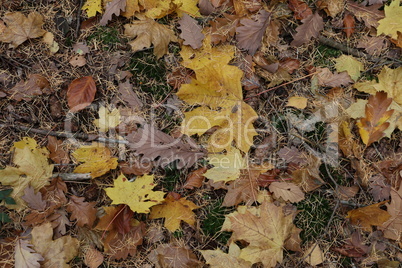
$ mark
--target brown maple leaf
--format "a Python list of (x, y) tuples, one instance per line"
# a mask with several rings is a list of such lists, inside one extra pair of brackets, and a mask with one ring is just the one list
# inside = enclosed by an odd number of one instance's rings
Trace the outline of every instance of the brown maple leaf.
[(122, 11), (124, 12), (126, 8), (126, 0), (112, 0), (112, 1), (107, 3), (105, 11), (100, 22), (101, 27), (102, 26), (106, 26), (109, 20), (110, 21), (111, 20), (113, 15), (119, 16)]
[(258, 178), (261, 173), (261, 170), (256, 168), (256, 169), (251, 168), (249, 169), (241, 170), (241, 174), (239, 178), (232, 182), (227, 187), (228, 191), (221, 206), (228, 206), (226, 207), (234, 206), (242, 202), (247, 202), (252, 203), (257, 200), (257, 195), (259, 187), (258, 184)]
[(296, 28), (297, 33), (294, 35), (294, 39), (291, 43), (291, 46), (300, 46), (305, 43), (306, 43), (312, 38), (316, 38), (323, 29), (324, 25), (322, 17), (316, 11), (316, 13), (300, 21), (304, 23)]
[(70, 220), (77, 220), (77, 225), (81, 227), (85, 225), (92, 227), (93, 224), (96, 219), (96, 215), (97, 209), (93, 206), (97, 203), (95, 202), (84, 202), (85, 198), (83, 197), (78, 197), (74, 195), (72, 195), (68, 198), (70, 199), (69, 203), (66, 207), (67, 211), (71, 213)]

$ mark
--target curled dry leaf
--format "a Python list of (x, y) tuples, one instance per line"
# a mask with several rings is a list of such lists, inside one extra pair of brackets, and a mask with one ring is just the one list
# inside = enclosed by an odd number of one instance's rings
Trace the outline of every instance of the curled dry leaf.
[(300, 188), (300, 187), (292, 183), (282, 182), (274, 182), (270, 184), (269, 189), (270, 191), (274, 193), (275, 197), (278, 198), (280, 197), (286, 201), (291, 201), (289, 202), (295, 203), (301, 201), (306, 197)]
[(11, 98), (18, 101), (24, 100), (27, 101), (31, 101), (34, 96), (41, 95), (44, 93), (50, 93), (50, 85), (47, 79), (43, 76), (39, 74), (31, 74), (28, 80), (26, 81), (22, 81), (16, 84), (8, 93), (11, 94)]
[(95, 82), (92, 76), (85, 76), (72, 81), (68, 88), (67, 95), (68, 104), (71, 112), (76, 112), (81, 110), (90, 105), (94, 99), (96, 91), (96, 87)]
[(205, 166), (191, 172), (187, 177), (186, 181), (183, 186), (184, 189), (192, 189), (201, 187), (203, 182), (205, 178), (203, 174), (209, 169)]
[(85, 265), (86, 265), (90, 268), (98, 268), (103, 262), (104, 258), (101, 252), (100, 252), (96, 249), (92, 247), (85, 252), (84, 261)]

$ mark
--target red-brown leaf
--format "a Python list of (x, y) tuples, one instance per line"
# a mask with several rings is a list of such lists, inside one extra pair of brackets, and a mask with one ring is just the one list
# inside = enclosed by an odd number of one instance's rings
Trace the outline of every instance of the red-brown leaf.
[(205, 167), (201, 167), (201, 168), (191, 172), (187, 178), (185, 183), (183, 186), (183, 188), (188, 189), (192, 189), (201, 187), (203, 182), (205, 178), (203, 175), (207, 170), (209, 168)]
[(76, 112), (81, 110), (90, 105), (94, 99), (96, 91), (96, 87), (94, 79), (90, 76), (87, 76), (76, 79), (72, 81), (68, 88), (67, 95), (68, 104), (71, 112)]
[(48, 136), (48, 142), (47, 147), (50, 152), (49, 156), (55, 163), (60, 164), (68, 164), (70, 161), (69, 153), (60, 146), (64, 143), (53, 136)]
[(289, 0), (288, 6), (290, 10), (292, 10), (294, 13), (294, 18), (300, 20), (304, 19), (312, 15), (312, 11), (305, 2), (298, 0)]
[(72, 195), (71, 197), (70, 195), (70, 201), (68, 205), (67, 206), (67, 211), (71, 213), (70, 220), (77, 220), (77, 225), (81, 227), (85, 225), (92, 227), (93, 224), (96, 219), (96, 208), (93, 206), (97, 203), (95, 202), (84, 202), (85, 198)]
[(343, 30), (346, 34), (347, 38), (351, 38), (349, 37), (354, 33), (355, 27), (355, 22), (354, 17), (350, 14), (346, 14), (344, 18), (343, 23), (344, 28)]
[(324, 27), (324, 23), (322, 17), (316, 11), (316, 13), (306, 18), (300, 22), (304, 23), (296, 28), (297, 33), (294, 35), (294, 39), (291, 43), (291, 46), (300, 46), (303, 44), (308, 42), (312, 37), (316, 38), (323, 29)]

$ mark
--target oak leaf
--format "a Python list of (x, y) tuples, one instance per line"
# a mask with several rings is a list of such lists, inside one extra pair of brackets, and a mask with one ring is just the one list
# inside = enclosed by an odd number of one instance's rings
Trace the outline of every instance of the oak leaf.
[(394, 0), (389, 4), (391, 5), (385, 5), (384, 10), (385, 14), (385, 18), (382, 19), (378, 21), (379, 24), (377, 28), (377, 35), (383, 34), (391, 36), (394, 40), (398, 38), (398, 31), (402, 33), (402, 23), (401, 19), (402, 13), (402, 6), (400, 6), (400, 0)]
[(386, 211), (379, 208), (387, 202), (385, 201), (382, 202), (378, 203), (368, 206), (352, 210), (348, 212), (347, 218), (349, 218), (352, 224), (356, 225), (360, 225), (364, 231), (372, 232), (372, 226), (382, 226), (385, 222), (391, 218), (391, 214)]
[(281, 197), (283, 200), (288, 201), (294, 203), (302, 201), (305, 197), (305, 196), (301, 189), (296, 185), (292, 183), (282, 182), (272, 182), (269, 187), (269, 190), (274, 193), (275, 197), (277, 198)]
[(42, 36), (47, 32), (41, 28), (44, 24), (42, 15), (36, 12), (29, 13), (27, 17), (20, 12), (13, 12), (5, 15), (2, 19), (5, 22), (7, 26), (0, 35), (0, 41), (3, 42), (10, 43), (10, 48), (16, 48), (27, 40), (31, 38), (37, 38)]
[(233, 231), (231, 239), (233, 241), (243, 240), (249, 243), (245, 248), (241, 249), (240, 258), (253, 264), (260, 262), (266, 267), (275, 267), (277, 263), (283, 262), (283, 250), (286, 240), (290, 238), (292, 233), (297, 229), (293, 224), (293, 213), (285, 216), (283, 212), (283, 207), (277, 206), (275, 204), (264, 201), (258, 208), (240, 210), (225, 216), (226, 220), (222, 228), (223, 231)]
[(53, 235), (53, 229), (51, 223), (47, 222), (47, 223), (34, 227), (31, 232), (32, 236), (32, 243), (36, 251), (44, 257), (41, 267), (48, 268), (54, 267), (67, 268), (71, 266), (66, 263), (71, 260), (78, 254), (79, 242), (76, 238), (72, 238), (71, 236), (64, 236), (54, 240), (52, 239)]
[(207, 264), (209, 264), (211, 268), (226, 268), (230, 263), (230, 267), (235, 268), (251, 267), (251, 263), (239, 258), (241, 251), (239, 247), (234, 243), (230, 243), (228, 253), (224, 253), (221, 249), (211, 250), (199, 250), (205, 259)]
[(102, 0), (87, 0), (83, 6), (82, 5), (82, 10), (85, 10), (87, 14), (88, 18), (93, 17), (98, 13), (102, 14), (103, 13), (102, 4)]
[(49, 165), (48, 161), (49, 151), (45, 148), (39, 148), (37, 143), (33, 138), (24, 137), (21, 141), (15, 142), (12, 148), (14, 151), (12, 161), (17, 167), (6, 166), (5, 169), (0, 170), (0, 182), (4, 185), (9, 185), (14, 188), (10, 196), (16, 201), (16, 205), (6, 204), (7, 207), (18, 209), (22, 209), (24, 207), (25, 203), (21, 197), (24, 195), (24, 190), (29, 184), (37, 191), (49, 183), (48, 179), (52, 176), (53, 169), (53, 165)]
[(126, 7), (126, 0), (113, 0), (109, 2), (106, 5), (105, 11), (100, 21), (100, 25), (102, 26), (106, 26), (109, 21), (111, 20), (113, 15), (119, 16), (122, 11), (124, 12)]
[(69, 202), (66, 208), (67, 211), (71, 213), (70, 220), (77, 220), (77, 225), (81, 227), (82, 227), (86, 225), (91, 228), (93, 224), (96, 219), (96, 215), (97, 209), (93, 206), (95, 206), (96, 202), (84, 202), (85, 198), (83, 197), (78, 197), (72, 194), (69, 198)]
[(110, 128), (114, 128), (119, 125), (121, 121), (120, 118), (120, 111), (116, 108), (112, 108), (114, 109), (110, 111), (109, 109), (104, 106), (100, 106), (98, 111), (99, 119), (94, 119), (94, 124), (98, 127), (101, 132), (107, 132)]
[(368, 27), (375, 27), (375, 28), (379, 25), (378, 21), (383, 18), (384, 18), (384, 11), (377, 10), (383, 5), (379, 4), (368, 6), (363, 5), (365, 4), (360, 4), (356, 2), (350, 1), (348, 1), (347, 5), (347, 9), (359, 20), (364, 22), (367, 28)]
[(338, 72), (341, 72), (346, 71), (349, 75), (354, 81), (357, 81), (360, 76), (360, 72), (364, 71), (364, 67), (363, 63), (362, 63), (352, 56), (348, 55), (343, 55), (336, 59), (335, 60), (335, 67)]
[(215, 182), (222, 181), (227, 182), (235, 180), (240, 177), (240, 170), (245, 167), (245, 161), (242, 156), (239, 150), (235, 148), (233, 148), (225, 154), (212, 155), (208, 157), (209, 164), (214, 165), (214, 167), (208, 170), (204, 175), (205, 177), (214, 181)]
[(316, 11), (316, 13), (300, 21), (304, 23), (296, 28), (297, 33), (294, 35), (294, 39), (291, 43), (292, 46), (300, 46), (303, 44), (308, 42), (312, 37), (314, 38), (318, 37), (319, 33), (323, 30), (324, 25), (322, 17)]
[(364, 48), (367, 52), (368, 54), (373, 55), (377, 55), (381, 54), (384, 49), (386, 49), (387, 45), (387, 41), (385, 37), (383, 36), (373, 37), (367, 36), (363, 36), (365, 37), (362, 37), (357, 45), (357, 48)]
[(150, 218), (151, 219), (165, 218), (164, 226), (170, 231), (173, 232), (180, 229), (180, 224), (182, 220), (192, 226), (194, 226), (196, 220), (195, 213), (191, 211), (200, 208), (192, 202), (188, 200), (184, 197), (180, 199), (180, 195), (175, 197), (175, 194), (169, 193), (166, 197), (162, 204), (151, 207)]
[(371, 95), (365, 108), (365, 117), (361, 118), (357, 123), (358, 129), (363, 142), (368, 146), (374, 142), (378, 141), (380, 139), (385, 135), (384, 130), (388, 128), (390, 124), (389, 122), (386, 122), (391, 116), (395, 110), (387, 110), (393, 100), (391, 98), (387, 98), (387, 94), (383, 92), (377, 92), (375, 96)]
[(24, 268), (40, 268), (40, 262), (44, 260), (43, 257), (32, 249), (32, 245), (27, 240), (21, 239), (19, 239), (16, 241), (14, 257), (15, 261), (15, 267)]
[(7, 93), (11, 94), (11, 98), (15, 100), (19, 101), (23, 100), (28, 101), (32, 100), (34, 96), (42, 95), (44, 93), (49, 93), (50, 91), (50, 85), (48, 80), (43, 76), (39, 74), (31, 74), (28, 80), (26, 81), (22, 81), (18, 83), (12, 88)]
[(150, 213), (150, 207), (161, 203), (164, 199), (163, 197), (165, 193), (161, 191), (155, 191), (151, 190), (157, 185), (154, 182), (154, 175), (145, 175), (136, 178), (136, 180), (132, 182), (128, 181), (126, 177), (122, 173), (114, 182), (114, 187), (108, 188), (105, 189), (106, 193), (112, 200), (112, 204), (125, 204), (129, 205), (130, 209), (135, 212), (140, 213)]
[(40, 211), (44, 211), (45, 210), (47, 206), (47, 202), (42, 198), (42, 194), (38, 191), (35, 195), (35, 191), (34, 188), (29, 185), (29, 186), (25, 188), (23, 197), (22, 198), (27, 204), (30, 208)]
[(181, 31), (180, 37), (184, 40), (183, 44), (186, 45), (190, 45), (193, 49), (197, 49), (201, 47), (202, 45), (202, 40), (203, 40), (205, 36), (202, 32), (202, 26), (198, 25), (197, 21), (186, 14), (184, 14), (182, 18), (178, 21), (179, 25), (179, 27), (178, 27)]
[(243, 25), (236, 28), (236, 38), (238, 42), (239, 47), (247, 50), (251, 56), (253, 55), (261, 45), (262, 39), (265, 33), (265, 31), (269, 24), (271, 19), (271, 13), (266, 11), (263, 9), (255, 16), (255, 20), (249, 19), (241, 19), (239, 23)]
[(131, 24), (124, 25), (125, 30), (124, 34), (130, 38), (135, 38), (135, 40), (129, 42), (133, 52), (136, 52), (148, 47), (154, 46), (154, 53), (158, 59), (167, 53), (168, 45), (171, 42), (176, 42), (178, 41), (173, 31), (168, 28), (164, 25), (160, 24), (154, 20), (150, 19), (147, 19), (142, 21), (136, 21)]
[(289, 0), (288, 6), (290, 10), (292, 10), (294, 13), (294, 18), (298, 20), (301, 20), (306, 18), (313, 14), (311, 9), (304, 1), (298, 0)]
[(99, 177), (105, 174), (111, 170), (117, 168), (117, 158), (112, 157), (110, 150), (101, 143), (93, 142), (92, 145), (82, 146), (73, 152), (72, 155), (77, 161), (82, 163), (74, 169), (74, 173), (91, 173), (91, 177), (94, 178)]
[(81, 110), (90, 105), (94, 99), (96, 91), (96, 87), (94, 79), (90, 76), (86, 76), (73, 80), (70, 84), (68, 88), (67, 95), (67, 99), (69, 107), (71, 112), (76, 112)]

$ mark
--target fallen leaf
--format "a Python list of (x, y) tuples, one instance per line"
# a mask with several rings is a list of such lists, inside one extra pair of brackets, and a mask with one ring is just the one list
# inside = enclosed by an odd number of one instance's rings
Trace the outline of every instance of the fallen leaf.
[(220, 44), (218, 43), (224, 42), (230, 37), (234, 36), (236, 32), (236, 28), (238, 27), (240, 21), (240, 17), (236, 15), (232, 15), (225, 13), (224, 13), (222, 18), (216, 18), (215, 20), (211, 20), (210, 22), (211, 26), (211, 43), (215, 45)]
[(381, 139), (385, 134), (383, 131), (389, 127), (390, 123), (386, 122), (391, 116), (394, 110), (387, 110), (393, 100), (391, 98), (387, 98), (387, 94), (383, 92), (377, 92), (375, 96), (370, 96), (367, 104), (365, 110), (365, 117), (361, 118), (357, 123), (358, 129), (363, 142), (368, 146), (373, 143)]
[(153, 206), (150, 213), (150, 219), (166, 218), (165, 219), (164, 225), (169, 231), (174, 232), (180, 228), (181, 221), (185, 222), (192, 226), (196, 223), (195, 213), (191, 211), (200, 208), (192, 202), (188, 200), (184, 197), (183, 198), (177, 197), (177, 198), (170, 192), (166, 197), (162, 204)]
[(205, 166), (193, 171), (187, 176), (186, 181), (184, 184), (182, 188), (187, 189), (192, 189), (201, 187), (205, 178), (204, 173), (209, 169)]
[(155, 191), (151, 190), (157, 185), (154, 182), (154, 175), (144, 175), (140, 177), (137, 177), (135, 181), (133, 182), (128, 181), (122, 173), (114, 182), (114, 186), (110, 188), (105, 189), (106, 193), (112, 200), (112, 204), (125, 204), (129, 205), (131, 210), (138, 213), (150, 213), (150, 207), (161, 203), (164, 199), (163, 197), (165, 193), (161, 191)]
[(46, 43), (49, 48), (49, 51), (52, 53), (50, 54), (55, 54), (59, 49), (59, 45), (54, 39), (54, 34), (50, 32), (46, 32), (43, 36), (43, 42)]
[(77, 225), (81, 227), (85, 226), (86, 225), (91, 228), (93, 224), (96, 219), (96, 215), (97, 209), (93, 206), (95, 206), (96, 202), (84, 202), (85, 198), (83, 197), (78, 197), (72, 194), (69, 198), (69, 202), (67, 205), (66, 210), (71, 213), (70, 220), (77, 220)]
[(354, 231), (351, 236), (342, 247), (332, 248), (330, 249), (332, 250), (340, 253), (343, 255), (353, 258), (358, 258), (362, 257), (368, 253), (369, 251), (369, 247), (365, 245), (362, 236), (361, 236), (359, 231)]
[(140, 160), (136, 158), (129, 162), (120, 162), (119, 164), (120, 170), (121, 170), (123, 174), (130, 175), (136, 175), (138, 176), (150, 173), (152, 170), (153, 166), (151, 162), (149, 161), (140, 161)]
[(96, 91), (96, 87), (94, 79), (90, 76), (85, 76), (72, 81), (68, 88), (67, 95), (68, 104), (71, 112), (76, 112), (81, 110), (90, 105), (94, 99)]
[(125, 11), (121, 13), (121, 15), (127, 18), (130, 18), (134, 16), (136, 12), (139, 12), (141, 8), (140, 5), (139, 0), (127, 0), (126, 4)]
[(119, 125), (121, 121), (120, 118), (120, 113), (119, 109), (115, 108), (114, 109), (110, 111), (109, 109), (104, 106), (100, 106), (98, 111), (99, 119), (95, 119), (94, 121), (94, 125), (98, 127), (101, 132), (106, 132), (110, 129), (112, 129)]
[(90, 18), (96, 16), (96, 13), (100, 13), (101, 14), (103, 13), (102, 6), (102, 0), (87, 0), (83, 6), (82, 5), (82, 10), (85, 10), (87, 14), (88, 18)]
[[(391, 202), (385, 206), (387, 206), (387, 213), (389, 213), (390, 217), (388, 220), (383, 223), (380, 229), (383, 231), (385, 238), (391, 239), (399, 241), (402, 236), (402, 188), (400, 184), (398, 191), (393, 186), (391, 189)], [(380, 202), (383, 203), (385, 202)]]
[(314, 38), (318, 37), (319, 33), (323, 30), (324, 23), (322, 17), (316, 11), (316, 13), (300, 21), (304, 23), (296, 28), (297, 33), (296, 33), (293, 38), (295, 39), (291, 42), (291, 46), (300, 46), (309, 41), (312, 37)]
[(397, 31), (402, 32), (402, 23), (400, 19), (402, 15), (402, 8), (400, 5), (400, 0), (394, 0), (389, 4), (391, 5), (385, 5), (384, 7), (385, 17), (377, 22), (379, 23), (379, 24), (377, 28), (377, 35), (383, 34), (391, 36), (393, 39), (397, 39), (398, 37)]
[(48, 268), (54, 267), (67, 268), (71, 266), (66, 263), (74, 258), (78, 254), (79, 242), (76, 238), (72, 238), (71, 236), (64, 236), (59, 238), (55, 240), (52, 239), (53, 235), (53, 229), (50, 223), (48, 221), (47, 223), (34, 227), (31, 232), (32, 236), (32, 243), (35, 250), (44, 257), (44, 261), (41, 263), (41, 267)]
[(104, 259), (104, 258), (101, 252), (100, 252), (96, 249), (92, 247), (87, 250), (86, 251), (84, 257), (84, 263), (90, 268), (97, 268), (103, 263)]
[(130, 107), (134, 109), (138, 109), (138, 110), (144, 106), (133, 89), (133, 87), (129, 80), (124, 81), (126, 82), (120, 83), (119, 82), (119, 86), (118, 91), (121, 99), (123, 99)]
[(343, 30), (346, 34), (347, 38), (350, 38), (354, 32), (355, 30), (355, 21), (353, 15), (349, 14), (347, 14), (344, 16), (343, 23), (344, 28)]
[(316, 266), (324, 262), (325, 258), (322, 251), (317, 243), (315, 243), (307, 249), (303, 258), (307, 263), (313, 266)]
[(339, 13), (343, 11), (345, 6), (344, 0), (320, 0), (316, 2), (317, 7), (321, 10), (324, 10), (327, 14), (328, 15), (334, 18)]
[(360, 225), (364, 231), (371, 232), (372, 230), (372, 226), (383, 226), (384, 223), (391, 218), (391, 214), (386, 211), (379, 208), (387, 202), (385, 201), (378, 203), (368, 206), (348, 211), (348, 216), (345, 218), (349, 218), (353, 225)]
[(39, 148), (37, 143), (33, 138), (24, 137), (21, 141), (15, 142), (12, 148), (14, 152), (13, 155), (12, 162), (16, 167), (8, 166), (4, 169), (0, 170), (0, 181), (4, 187), (4, 185), (9, 185), (14, 189), (10, 196), (16, 201), (16, 205), (5, 204), (6, 207), (17, 209), (22, 209), (25, 205), (25, 203), (21, 197), (24, 195), (24, 189), (30, 185), (37, 191), (43, 187), (49, 184), (49, 179), (52, 175), (53, 169), (53, 165), (49, 165), (48, 161), (49, 151), (45, 148)]
[(0, 35), (0, 41), (3, 42), (10, 43), (10, 48), (16, 48), (27, 40), (33, 38), (37, 38), (42, 36), (47, 32), (41, 28), (44, 24), (42, 15), (36, 12), (29, 13), (27, 17), (20, 12), (12, 12), (4, 15), (3, 20), (7, 26)]
[(40, 211), (44, 211), (45, 210), (47, 206), (47, 203), (44, 199), (43, 201), (42, 194), (38, 191), (35, 195), (35, 191), (33, 187), (29, 186), (27, 187), (26, 187), (24, 191), (24, 196), (23, 194), (22, 198), (27, 204), (30, 208)]
[(256, 15), (254, 20), (250, 19), (241, 19), (239, 23), (243, 25), (236, 28), (236, 38), (238, 42), (238, 46), (248, 51), (250, 55), (253, 55), (261, 45), (261, 41), (270, 22), (271, 17), (271, 13), (266, 11), (263, 9)]
[(86, 60), (84, 56), (80, 55), (76, 55), (72, 56), (69, 62), (73, 67), (81, 67), (85, 65), (86, 65)]
[(137, 38), (134, 40), (129, 42), (133, 52), (136, 52), (148, 47), (154, 46), (154, 53), (158, 59), (167, 53), (168, 45), (171, 42), (176, 42), (178, 41), (173, 31), (168, 28), (164, 25), (160, 24), (154, 20), (150, 19), (147, 19), (142, 21), (136, 21), (131, 24), (124, 25), (125, 31), (125, 35), (131, 38)]
[(198, 260), (196, 255), (189, 249), (187, 247), (181, 246), (175, 243), (169, 244), (159, 244), (156, 249), (153, 250), (148, 256), (148, 260), (155, 264), (157, 268), (168, 267), (199, 267), (200, 263)]
[(51, 160), (58, 164), (67, 164), (70, 162), (70, 158), (68, 153), (63, 147), (63, 141), (56, 138), (56, 137), (48, 135), (48, 141), (47, 148), (50, 152), (49, 156)]
[(109, 21), (111, 20), (113, 15), (119, 16), (122, 11), (124, 12), (126, 7), (126, 0), (113, 0), (109, 2), (107, 2), (106, 6), (105, 11), (99, 23), (102, 26), (106, 26)]
[(296, 0), (289, 0), (288, 6), (290, 10), (292, 10), (294, 13), (294, 18), (298, 20), (302, 20), (312, 15), (312, 11), (304, 1)]
[(286, 201), (290, 201), (292, 203), (296, 203), (301, 201), (304, 200), (305, 196), (301, 189), (296, 185), (292, 183), (282, 182), (272, 182), (269, 187), (269, 190), (274, 194), (276, 198), (281, 198)]
[(347, 5), (347, 9), (359, 20), (364, 22), (367, 28), (372, 27), (378, 28), (376, 27), (379, 25), (378, 21), (383, 18), (384, 18), (384, 11), (377, 10), (382, 6), (382, 4), (378, 5), (379, 4), (369, 6), (365, 6), (364, 3), (360, 4), (356, 2), (348, 1)]
[(386, 182), (386, 178), (385, 177), (379, 174), (370, 178), (369, 185), (371, 189), (371, 193), (373, 197), (373, 200), (377, 202), (380, 201), (386, 200), (390, 198), (391, 188), (391, 186)]
[(79, 55), (83, 55), (82, 56), (89, 53), (89, 47), (84, 43), (86, 42), (79, 42), (75, 43), (72, 47), (74, 52)]
[(286, 147), (288, 146), (281, 148), (278, 152), (278, 156), (283, 159), (288, 163), (294, 163), (299, 165), (303, 165), (308, 162), (307, 161), (306, 156), (303, 152), (299, 151), (296, 147), (292, 146), (293, 147)]
[(358, 60), (352, 56), (348, 55), (343, 55), (335, 59), (335, 67), (338, 72), (341, 72), (346, 71), (349, 75), (354, 81), (357, 81), (360, 76), (360, 72), (364, 71), (364, 65)]
[(74, 173), (91, 173), (91, 177), (94, 178), (99, 177), (105, 174), (111, 170), (117, 168), (118, 163), (116, 158), (112, 156), (110, 150), (102, 144), (100, 143), (93, 142), (92, 145), (82, 146), (73, 152), (72, 155), (77, 161), (82, 163), (74, 169)]
[(179, 27), (178, 27), (181, 31), (180, 37), (185, 40), (184, 41), (183, 45), (190, 45), (193, 49), (197, 49), (201, 47), (202, 45), (202, 40), (206, 37), (202, 33), (202, 26), (198, 25), (197, 21), (186, 14), (184, 14), (182, 18), (178, 21), (179, 25)]
[(40, 268), (40, 262), (44, 260), (42, 256), (40, 254), (36, 253), (35, 254), (35, 250), (31, 248), (32, 246), (29, 242), (29, 241), (23, 239), (19, 239), (16, 241), (14, 257), (15, 261), (15, 267), (22, 268)]
[(207, 171), (204, 175), (205, 177), (214, 181), (215, 182), (222, 181), (227, 182), (235, 180), (240, 177), (240, 170), (245, 167), (245, 161), (242, 156), (239, 150), (235, 148), (233, 148), (225, 154), (212, 155), (208, 157), (209, 164), (214, 165), (212, 169), (207, 170)]
[(206, 261), (206, 264), (209, 264), (211, 268), (225, 268), (229, 263), (231, 268), (238, 268), (251, 267), (251, 263), (239, 258), (241, 251), (239, 247), (234, 243), (230, 243), (228, 253), (224, 253), (221, 249), (211, 250), (199, 250)]
[(328, 68), (317, 68), (317, 74), (313, 76), (315, 79), (315, 76), (318, 80), (319, 85), (331, 87), (335, 87), (346, 86), (349, 84), (353, 83), (353, 81), (350, 77), (347, 72), (336, 73), (332, 73)]
[(288, 99), (288, 102), (286, 106), (291, 106), (299, 109), (303, 109), (307, 107), (307, 103), (308, 99), (304, 97), (294, 96), (293, 96)]
[(19, 101), (23, 100), (28, 101), (32, 100), (34, 96), (42, 95), (44, 93), (50, 93), (50, 85), (47, 79), (43, 76), (39, 74), (31, 74), (28, 80), (26, 81), (22, 81), (18, 83), (12, 88), (7, 93), (11, 94), (11, 98), (15, 100)]
[(364, 48), (367, 52), (368, 54), (373, 55), (380, 55), (385, 48), (386, 50), (387, 44), (387, 40), (383, 36), (375, 37), (363, 36), (360, 40), (356, 47), (359, 48)]

